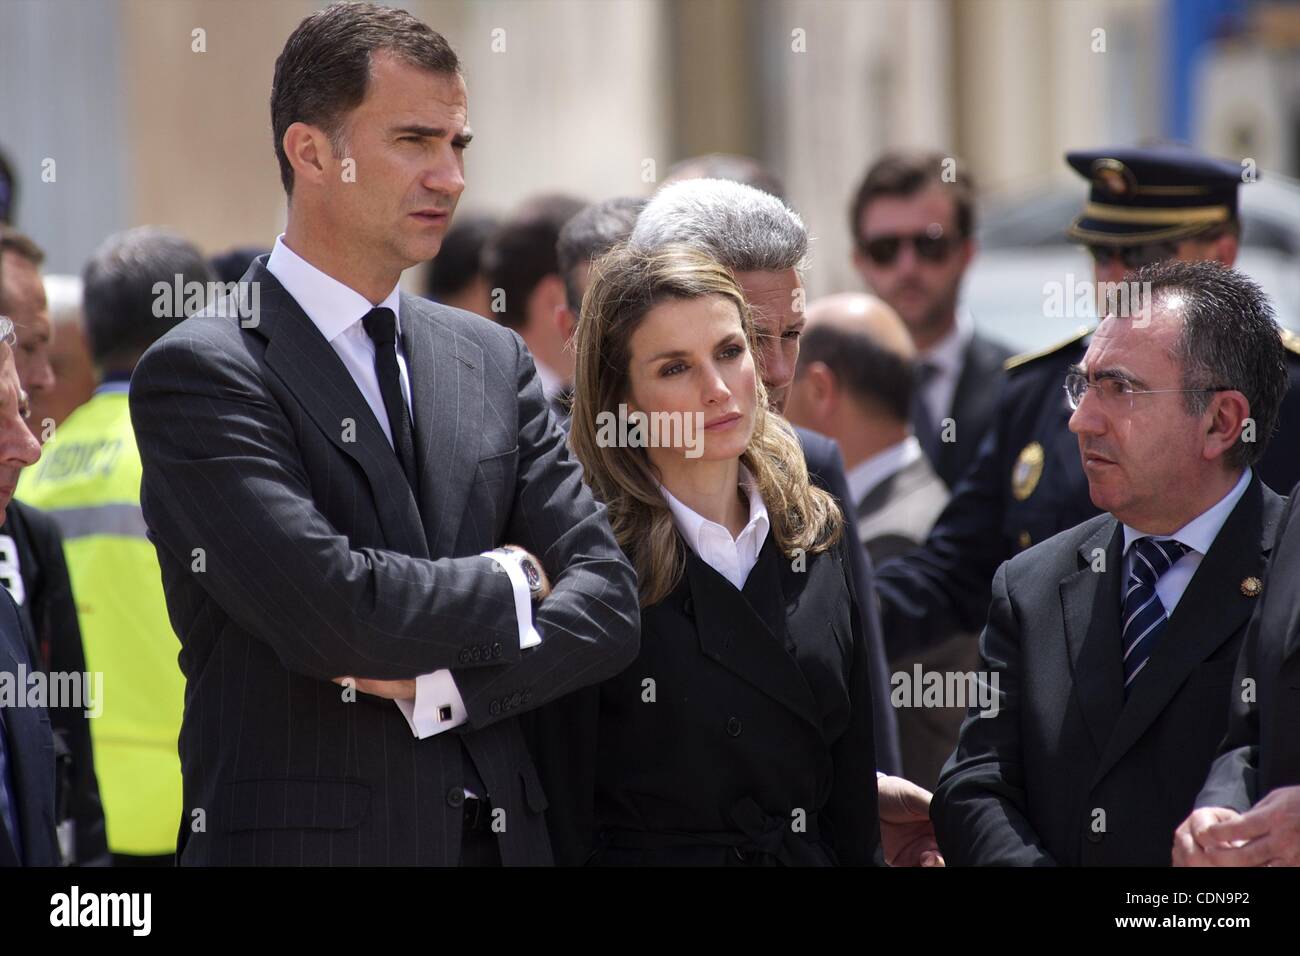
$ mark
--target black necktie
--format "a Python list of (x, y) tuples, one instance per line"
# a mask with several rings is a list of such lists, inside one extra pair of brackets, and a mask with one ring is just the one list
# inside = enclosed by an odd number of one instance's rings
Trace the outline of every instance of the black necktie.
[(395, 451), (413, 492), (419, 501), (419, 484), (411, 418), (402, 392), (396, 349), (396, 318), (392, 310), (385, 308), (374, 308), (362, 320), (366, 332), (375, 345), (375, 368), (391, 431)]
[(917, 360), (914, 366), (914, 379), (911, 415), (914, 433), (931, 463), (937, 465), (941, 448), (940, 434), (924, 396), (924, 391), (939, 373), (938, 367), (924, 360)]

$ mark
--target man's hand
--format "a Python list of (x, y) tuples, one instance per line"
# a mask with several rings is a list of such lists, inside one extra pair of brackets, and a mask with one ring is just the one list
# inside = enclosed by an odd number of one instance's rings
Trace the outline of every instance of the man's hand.
[(1300, 866), (1300, 785), (1274, 790), (1247, 812), (1206, 827), (1205, 836), (1210, 844), (1205, 849), (1206, 855), (1215, 866)]
[(1234, 820), (1241, 816), (1236, 810), (1220, 807), (1210, 807), (1195, 809), (1175, 831), (1172, 854), (1172, 862), (1175, 867), (1207, 867), (1215, 865), (1207, 855), (1205, 850), (1214, 844), (1207, 832), (1214, 824)]
[(881, 839), (886, 863), (891, 866), (906, 866), (941, 867), (945, 865), (938, 847), (929, 813), (932, 793), (905, 779), (892, 776), (878, 777), (878, 796)]
[(335, 683), (345, 687), (349, 681), (358, 690), (364, 693), (392, 700), (401, 699), (414, 699), (416, 692), (416, 679), (390, 680), (383, 680), (361, 679), (350, 677), (339, 677), (332, 680)]

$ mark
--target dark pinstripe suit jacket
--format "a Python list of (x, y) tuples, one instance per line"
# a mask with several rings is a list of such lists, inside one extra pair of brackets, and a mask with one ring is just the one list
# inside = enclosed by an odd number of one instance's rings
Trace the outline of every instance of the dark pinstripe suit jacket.
[[(532, 361), (517, 335), (476, 316), (402, 295), (400, 320), (411, 383), (422, 508), (418, 504), (374, 415), (330, 345), (267, 269), (262, 256), (244, 277), (261, 285), (258, 321), (199, 315), (182, 323), (147, 351), (131, 381), (131, 411), (143, 462), (142, 507), (155, 543), (187, 688), (180, 744), (185, 806), (177, 852), (186, 864), (455, 864), (461, 842), (462, 739), (505, 823), (498, 844), (506, 865), (551, 862), (543, 815), (547, 802), (518, 728), (516, 714), (619, 672), (638, 651), (639, 623), (634, 576), (548, 412)], [(451, 667), (470, 716), (467, 726), (417, 741), (393, 702), (363, 695), (348, 703), (332, 677), (406, 678)], [(509, 541), (540, 557), (555, 589), (534, 614), (543, 644), (521, 653), (512, 591), (506, 576), (478, 553)]]

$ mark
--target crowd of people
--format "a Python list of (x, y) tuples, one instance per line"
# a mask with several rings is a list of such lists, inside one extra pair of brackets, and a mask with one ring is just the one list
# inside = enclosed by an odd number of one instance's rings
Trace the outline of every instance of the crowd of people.
[[(274, 244), (207, 257), (178, 233), (143, 226), (106, 238), (76, 280), (41, 274), (40, 226), (0, 225), (0, 556), (0, 674), (78, 675), (76, 700), (0, 694), (0, 865), (1280, 865), (1300, 863), (1297, 599), (1285, 581), (1300, 544), (1287, 496), (1300, 480), (1300, 349), (1257, 284), (1233, 267), (1241, 244), (1240, 166), (1170, 145), (1083, 150), (1064, 157), (1089, 192), (1065, 233), (1091, 253), (1099, 323), (1052, 348), (1020, 356), (979, 332), (958, 304), (964, 274), (978, 254), (976, 184), (947, 152), (895, 151), (874, 159), (852, 192), (846, 217), (862, 287), (806, 301), (810, 235), (775, 174), (749, 158), (714, 154), (679, 162), (648, 197), (538, 196), (504, 217), (454, 215), (466, 177), (467, 91), (455, 51), (408, 12), (349, 2), (315, 12), (295, 28), (275, 65), (270, 120), (289, 219)], [(16, 178), (0, 167), (0, 222)], [(419, 266), (420, 295), (400, 289), (403, 271)], [(650, 441), (638, 423), (671, 422)]]

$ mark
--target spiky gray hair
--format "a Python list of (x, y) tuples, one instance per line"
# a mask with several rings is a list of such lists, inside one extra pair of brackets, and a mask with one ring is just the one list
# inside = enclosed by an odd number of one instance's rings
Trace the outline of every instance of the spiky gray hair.
[(696, 179), (669, 184), (660, 189), (641, 212), (628, 244), (639, 251), (652, 252), (678, 242), (700, 249), (733, 272), (805, 270), (809, 237), (801, 218), (782, 201), (758, 189), (728, 180)]

